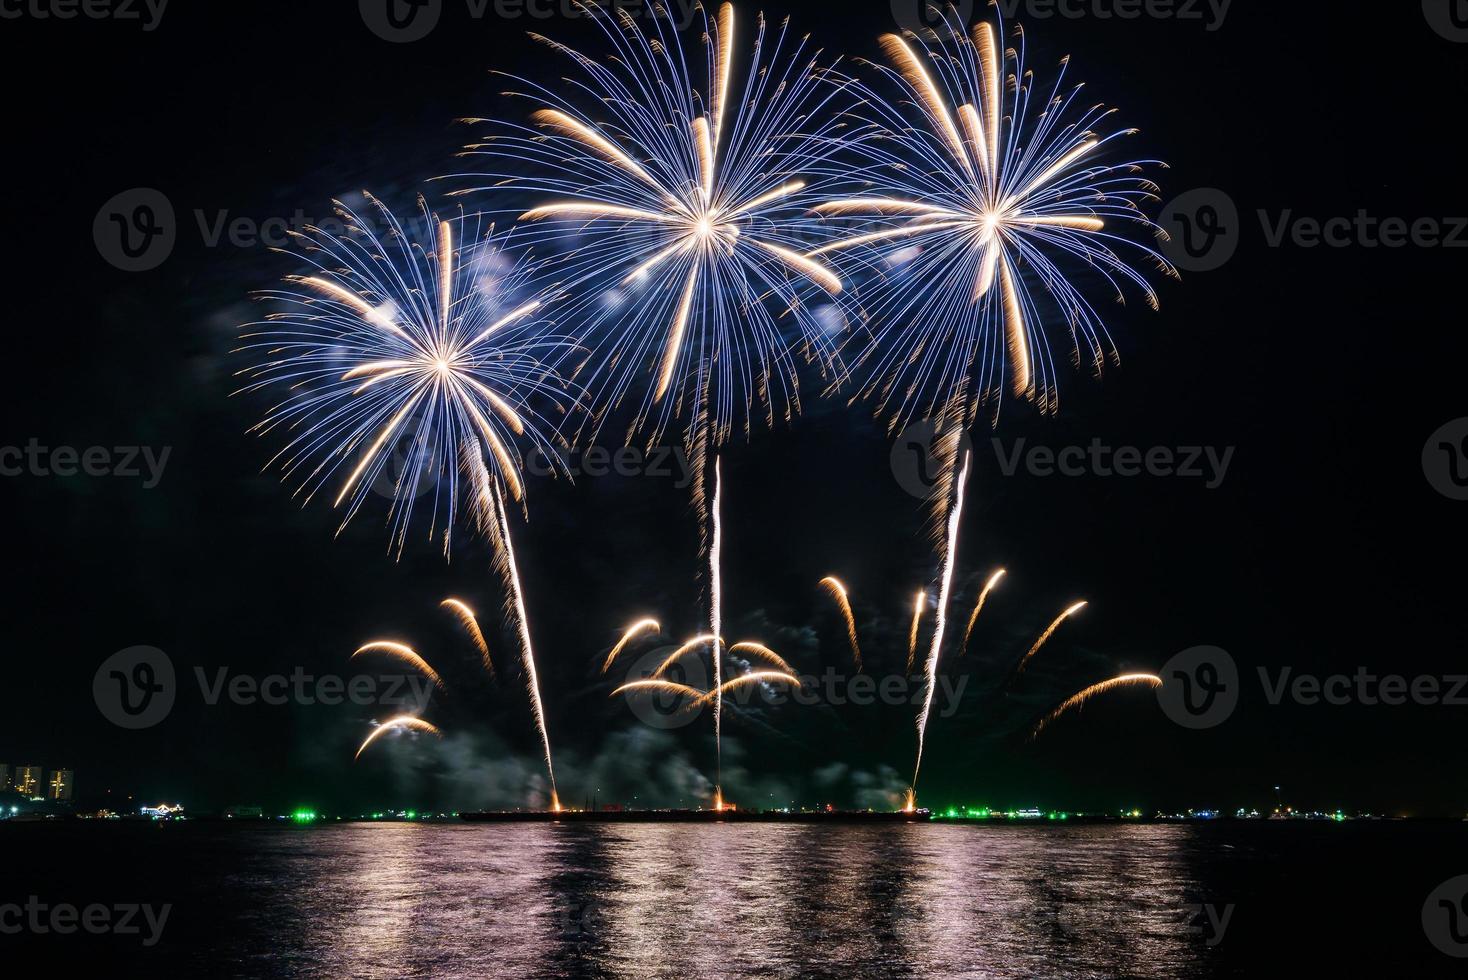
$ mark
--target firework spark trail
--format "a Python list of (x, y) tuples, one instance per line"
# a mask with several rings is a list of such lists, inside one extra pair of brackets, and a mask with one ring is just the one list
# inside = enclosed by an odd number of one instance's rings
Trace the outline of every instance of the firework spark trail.
[[(312, 274), (286, 276), (288, 287), (259, 294), (272, 308), (263, 320), (244, 326), (240, 350), (261, 360), (240, 373), (249, 379), (237, 394), (279, 387), (286, 393), (250, 431), (262, 436), (280, 430), (289, 438), (266, 467), (277, 465), (307, 503), (330, 484), (334, 506), (344, 508), (339, 535), (368, 500), (374, 487), (390, 480), (390, 547), (401, 557), (415, 506), (430, 511), (429, 538), (443, 525), (443, 548), (448, 555), (458, 506), (460, 469), (474, 459), (520, 499), (523, 493), (517, 437), (556, 459), (543, 432), (553, 428), (535, 406), (542, 402), (559, 407), (569, 396), (553, 365), (574, 350), (570, 342), (547, 333), (535, 315), (552, 297), (532, 294), (533, 266), (504, 259), (505, 238), (468, 217), (455, 224), (437, 219), (420, 199), (422, 234), (413, 235), (384, 204), (367, 195), (371, 208), (365, 218), (337, 201), (345, 231), (334, 235), (313, 226), (291, 234)], [(398, 453), (403, 454), (401, 473), (390, 472)]]
[(742, 653), (764, 661), (769, 664), (788, 674), (795, 674), (794, 668), (777, 653), (764, 644), (756, 641), (742, 641), (729, 646), (728, 651), (731, 656)]
[(710, 632), (713, 644), (714, 702), (714, 716), (716, 752), (715, 810), (723, 810), (722, 785), (721, 720), (722, 711), (721, 628), (721, 559), (722, 537), (721, 512), (722, 487), (719, 458), (714, 459), (715, 484), (710, 514), (711, 522), (711, 541), (709, 551), (710, 589)]
[[(705, 645), (714, 645), (713, 642), (716, 638), (711, 634), (704, 634), (692, 638), (674, 650), (659, 666), (650, 676), (654, 679), (661, 678), (663, 674), (685, 655), (696, 650)], [(718, 656), (718, 648), (716, 644), (714, 656)]]
[(1066, 266), (1083, 272), (1121, 300), (1134, 287), (1155, 310), (1157, 293), (1134, 265), (1150, 265), (1174, 279), (1178, 273), (1152, 245), (1164, 232), (1143, 210), (1159, 202), (1159, 189), (1143, 172), (1162, 164), (1148, 160), (1110, 162), (1103, 154), (1134, 131), (1108, 129), (1112, 109), (1081, 103), (1081, 86), (1064, 89), (1068, 58), (1048, 91), (1025, 68), (1023, 35), (1016, 31), (1017, 50), (1002, 46), (1003, 25), (976, 24), (970, 37), (957, 11), (950, 6), (935, 30), (879, 38), (891, 67), (874, 66), (897, 98), (889, 100), (867, 87), (849, 148), (860, 157), (861, 194), (819, 203), (813, 211), (830, 220), (854, 222), (844, 237), (806, 252), (822, 261), (852, 256), (847, 276), (867, 275), (875, 285), (865, 293), (871, 331), (859, 338), (852, 369), (861, 375), (861, 396), (876, 398), (878, 414), (890, 413), (894, 426), (929, 417), (969, 386), (973, 405), (1002, 402), (1006, 376), (1009, 392), (1053, 413), (1057, 405), (1047, 327), (1072, 342), (1076, 367), (1088, 363), (1097, 376), (1117, 351), (1086, 287), (1068, 277)]
[(662, 679), (648, 678), (626, 683), (612, 691), (610, 696), (614, 696), (631, 691), (647, 690), (678, 694), (688, 696), (696, 701), (704, 696), (707, 692), (700, 691), (687, 685)]
[(799, 679), (791, 673), (780, 671), (752, 671), (734, 678), (701, 695), (699, 700), (705, 703), (711, 700), (721, 700), (723, 694), (753, 684), (781, 681), (792, 684), (797, 689), (801, 687)]
[(442, 733), (436, 726), (422, 719), (409, 715), (402, 715), (391, 719), (375, 728), (368, 736), (361, 745), (354, 756), (354, 762), (375, 741), (382, 735), (391, 730), (405, 728), (420, 731), (440, 737)]
[(971, 615), (968, 621), (960, 651), (960, 657), (965, 655), (973, 629), (991, 591), (1007, 573), (1005, 569), (999, 569), (989, 578), (981, 591)]
[(522, 661), (526, 676), (526, 683), (538, 731), (543, 741), (544, 755), (551, 791), (551, 810), (559, 811), (560, 807), (552, 760), (551, 747), (545, 720), (529, 625), (507, 517), (502, 496), (496, 490), (492, 496), (499, 533), (498, 559), (510, 598), (508, 604), (512, 608), (518, 628), (522, 652)]
[(862, 672), (863, 666), (856, 625), (847, 589), (841, 581), (832, 575), (822, 579), (819, 584), (825, 587), (836, 601), (843, 615), (853, 656), (853, 660), (857, 673)]
[(1124, 675), (1090, 686), (1069, 698), (1039, 722), (1030, 735), (1030, 740), (1034, 740), (1048, 726), (1070, 710), (1081, 708), (1091, 698), (1119, 687), (1137, 684), (1145, 684), (1154, 688), (1160, 687), (1163, 682), (1161, 678), (1151, 674), (1137, 673)]
[(657, 619), (645, 618), (634, 623), (628, 627), (616, 644), (611, 649), (602, 665), (601, 672), (604, 676), (608, 672), (617, 658), (634, 638), (646, 632), (659, 633), (661, 628)]
[(457, 598), (447, 598), (441, 601), (440, 606), (450, 610), (456, 615), (470, 636), (480, 654), (483, 665), (491, 678), (495, 677), (495, 671), (487, 642), (472, 608)]
[(406, 663), (420, 671), (437, 687), (442, 690), (444, 686), (442, 678), (418, 653), (406, 644), (392, 641), (371, 641), (358, 649), (352, 654), (352, 658), (367, 653), (378, 652), (387, 654)]
[(925, 732), (937, 683), (937, 670), (946, 624), (946, 613), (955, 565), (965, 488), (971, 464), (971, 453), (966, 453), (962, 469), (958, 476), (955, 489), (955, 500), (950, 514), (946, 550), (936, 613), (934, 632), (925, 671), (925, 695), (923, 707), (917, 719), (918, 745), (910, 796), (915, 805), (917, 783), (925, 741)]
[(1053, 635), (1062, 623), (1089, 604), (1085, 601), (1080, 601), (1069, 607), (1053, 620), (1017, 664), (1013, 676), (1016, 677), (1023, 672), (1028, 663)]
[(765, 671), (750, 671), (707, 691), (701, 691), (688, 685), (659, 678), (647, 678), (626, 683), (612, 691), (610, 696), (637, 691), (649, 691), (681, 695), (690, 699), (686, 707), (690, 709), (709, 703), (723, 694), (755, 684), (782, 682), (791, 684), (798, 689), (801, 685), (799, 679), (792, 671), (769, 670)]
[(915, 597), (909, 636), (909, 644), (905, 672), (910, 676), (914, 665), (919, 631), (922, 615), (926, 606), (927, 596), (925, 589), (919, 589)]

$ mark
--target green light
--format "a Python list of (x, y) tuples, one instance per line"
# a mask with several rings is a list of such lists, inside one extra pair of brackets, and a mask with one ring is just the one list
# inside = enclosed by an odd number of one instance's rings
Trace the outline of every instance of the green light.
[(291, 818), (293, 822), (303, 824), (315, 822), (318, 818), (318, 814), (314, 811), (307, 809), (298, 809), (292, 813)]

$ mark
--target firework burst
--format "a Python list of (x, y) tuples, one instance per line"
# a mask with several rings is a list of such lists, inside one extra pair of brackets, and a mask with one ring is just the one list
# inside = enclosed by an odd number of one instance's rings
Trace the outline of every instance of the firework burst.
[(870, 329), (852, 363), (864, 395), (873, 397), (894, 426), (956, 410), (966, 425), (985, 401), (1000, 405), (1007, 375), (1009, 391), (1052, 412), (1057, 403), (1048, 334), (1068, 332), (1077, 365), (1089, 361), (1097, 375), (1116, 350), (1078, 272), (1124, 301), (1124, 286), (1134, 287), (1156, 309), (1158, 296), (1135, 266), (1148, 263), (1167, 276), (1177, 273), (1151, 244), (1162, 231), (1143, 211), (1157, 200), (1157, 186), (1142, 174), (1157, 161), (1109, 162), (1105, 153), (1134, 130), (1109, 129), (1110, 109), (1083, 103), (1079, 84), (1066, 88), (1066, 61), (1048, 90), (1025, 69), (1023, 34), (1015, 30), (1016, 49), (1003, 47), (1002, 27), (980, 22), (970, 33), (951, 6), (935, 31), (885, 35), (879, 40), (891, 66), (875, 66), (899, 97), (891, 102), (871, 92), (860, 110), (870, 123), (854, 147), (864, 160), (861, 192), (816, 205), (815, 212), (834, 221), (853, 221), (842, 238), (806, 252), (817, 262), (850, 256), (851, 271), (866, 270), (857, 290), (867, 299)]
[(245, 326), (241, 351), (259, 360), (244, 375), (243, 393), (278, 387), (286, 394), (252, 430), (261, 435), (283, 432), (287, 443), (270, 461), (308, 502), (325, 489), (342, 513), (341, 532), (376, 490), (389, 500), (388, 519), (392, 547), (400, 557), (415, 509), (429, 511), (428, 538), (441, 529), (445, 554), (449, 555), (464, 468), (478, 465), (515, 500), (523, 498), (521, 440), (557, 459), (545, 434), (553, 428), (536, 405), (559, 407), (568, 395), (553, 366), (572, 349), (566, 341), (547, 333), (539, 315), (548, 298), (529, 294), (530, 267), (505, 258), (504, 239), (473, 217), (441, 222), (420, 199), (423, 234), (415, 237), (386, 206), (369, 196), (366, 216), (337, 203), (346, 231), (337, 235), (312, 227), (294, 235), (297, 255), (312, 271), (286, 277), (286, 287), (260, 294), (274, 308), (264, 320)]
[(768, 424), (799, 411), (796, 351), (817, 363), (832, 382), (843, 376), (831, 331), (806, 298), (840, 295), (843, 281), (825, 262), (804, 255), (816, 227), (809, 210), (838, 175), (832, 159), (840, 144), (843, 80), (786, 23), (772, 30), (760, 16), (752, 30), (752, 58), (743, 74), (736, 69), (736, 11), (726, 2), (704, 26), (702, 53), (680, 37), (669, 10), (661, 7), (646, 29), (627, 13), (582, 6), (608, 42), (612, 57), (599, 60), (545, 38), (537, 38), (574, 61), (579, 74), (555, 90), (519, 78), (520, 95), (537, 105), (527, 127), (513, 127), (467, 149), (493, 162), (492, 188), (553, 197), (519, 215), (529, 241), (556, 257), (553, 272), (573, 295), (567, 308), (591, 351), (581, 373), (594, 408), (587, 418), (594, 433), (608, 411), (631, 397), (638, 408), (627, 437), (645, 429), (653, 442), (682, 416), (690, 442), (720, 444), (759, 410)]

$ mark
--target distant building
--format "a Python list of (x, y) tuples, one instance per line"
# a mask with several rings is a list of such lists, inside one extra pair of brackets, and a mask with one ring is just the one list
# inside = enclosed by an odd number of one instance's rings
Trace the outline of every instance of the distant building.
[(28, 799), (40, 798), (41, 792), (41, 781), (43, 777), (43, 766), (19, 766), (15, 768), (13, 788), (20, 794)]
[(59, 769), (52, 772), (46, 788), (46, 798), (53, 801), (64, 802), (70, 802), (73, 798), (74, 784), (74, 772), (68, 769)]
[(6, 764), (0, 764), (0, 791), (4, 791), (10, 789), (10, 767)]
[(226, 819), (259, 819), (263, 817), (263, 807), (255, 805), (232, 805), (226, 809), (225, 814)]
[(182, 816), (184, 808), (181, 804), (169, 804), (165, 802), (154, 806), (144, 806), (140, 808), (141, 815), (155, 819), (174, 819)]

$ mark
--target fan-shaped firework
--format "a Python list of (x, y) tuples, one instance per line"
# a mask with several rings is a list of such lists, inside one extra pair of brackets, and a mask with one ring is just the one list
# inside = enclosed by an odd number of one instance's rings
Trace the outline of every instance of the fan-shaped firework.
[[(502, 573), (506, 578), (506, 613), (513, 618), (519, 632), (527, 695), (537, 732), (541, 739), (549, 784), (551, 809), (560, 810), (550, 744), (525, 607), (503, 504), (497, 494), (494, 498), (475, 507), (481, 519), (495, 522), (490, 534)], [(441, 691), (445, 685), (439, 673), (409, 645), (397, 641), (377, 640), (366, 643), (353, 653), (353, 658), (370, 653), (381, 653), (419, 671)], [(453, 612), (475, 647), (487, 675), (492, 679), (496, 676), (486, 639), (474, 610), (462, 600), (451, 597), (441, 601), (439, 606)], [(424, 720), (403, 716), (382, 725), (367, 738), (358, 754), (385, 731), (404, 724), (437, 734), (438, 730)]]
[[(719, 720), (725, 694), (751, 686), (781, 683), (800, 689), (801, 683), (792, 666), (765, 644), (757, 641), (745, 641), (727, 646), (722, 638), (714, 635), (700, 635), (690, 639), (673, 651), (650, 676), (623, 684), (611, 692), (612, 696), (632, 692), (653, 692), (687, 697), (686, 707), (691, 709), (710, 704), (714, 705), (716, 724), (716, 744), (720, 743), (720, 727)], [(708, 648), (715, 680), (712, 687), (707, 691), (669, 680), (665, 675), (681, 658)], [(724, 681), (722, 661), (725, 656), (736, 658), (740, 656), (762, 661), (772, 669), (752, 670), (749, 663), (734, 663), (743, 671)], [(721, 751), (720, 746), (717, 776), (714, 789), (713, 810), (724, 809), (722, 789)]]
[(762, 403), (766, 421), (799, 411), (795, 345), (834, 379), (841, 374), (828, 321), (806, 303), (806, 297), (840, 294), (843, 282), (823, 261), (806, 257), (811, 208), (834, 177), (840, 80), (787, 24), (770, 31), (761, 16), (753, 30), (753, 59), (745, 73), (736, 71), (736, 16), (726, 3), (705, 27), (702, 57), (686, 49), (668, 10), (661, 7), (646, 29), (625, 12), (583, 7), (608, 39), (612, 57), (597, 60), (548, 39), (539, 39), (574, 60), (580, 73), (555, 91), (525, 80), (522, 95), (537, 104), (532, 123), (468, 148), (495, 161), (495, 188), (555, 196), (521, 215), (529, 239), (558, 258), (553, 271), (573, 295), (567, 309), (592, 352), (583, 366), (593, 429), (630, 395), (639, 407), (628, 436), (646, 427), (654, 441), (680, 416), (689, 435), (719, 444)]
[[(272, 460), (308, 501), (325, 488), (343, 511), (342, 529), (359, 512), (376, 486), (390, 501), (387, 520), (395, 549), (401, 555), (415, 508), (430, 510), (429, 539), (442, 524), (444, 550), (448, 554), (459, 501), (460, 466), (482, 466), (515, 500), (523, 496), (518, 438), (555, 457), (544, 434), (550, 427), (536, 405), (558, 406), (566, 391), (552, 368), (570, 345), (547, 333), (537, 317), (547, 299), (528, 293), (529, 268), (504, 256), (501, 238), (472, 218), (448, 223), (422, 210), (423, 235), (415, 238), (384, 205), (370, 197), (366, 217), (338, 203), (346, 231), (336, 235), (314, 227), (295, 235), (299, 255), (312, 271), (287, 277), (288, 287), (261, 294), (274, 308), (264, 320), (245, 327), (243, 351), (260, 360), (244, 373), (246, 393), (279, 385), (286, 394), (252, 430), (262, 435), (281, 430), (288, 442)], [(392, 473), (396, 453), (401, 453), (401, 471)]]
[(1056, 401), (1048, 333), (1068, 332), (1077, 362), (1088, 360), (1098, 374), (1115, 349), (1089, 295), (1092, 285), (1072, 276), (1083, 272), (1122, 301), (1124, 284), (1135, 286), (1155, 309), (1158, 296), (1134, 265), (1148, 262), (1170, 276), (1177, 273), (1147, 241), (1161, 233), (1142, 208), (1156, 199), (1157, 186), (1141, 174), (1156, 161), (1102, 162), (1108, 148), (1133, 130), (1107, 131), (1111, 110), (1081, 103), (1081, 85), (1065, 89), (1065, 63), (1048, 92), (1025, 70), (1023, 36), (1016, 30), (1018, 50), (1002, 47), (1002, 25), (977, 24), (970, 35), (951, 6), (936, 30), (879, 39), (892, 67), (877, 68), (901, 95), (890, 102), (873, 93), (862, 108), (872, 127), (853, 147), (869, 165), (860, 172), (868, 183), (857, 195), (815, 206), (826, 218), (857, 218), (845, 237), (807, 252), (814, 261), (834, 261), (843, 253), (879, 277), (862, 291), (872, 327), (852, 365), (895, 428), (914, 417), (958, 411), (964, 423), (992, 396), (997, 407), (1007, 373), (1010, 391), (1053, 411)]

